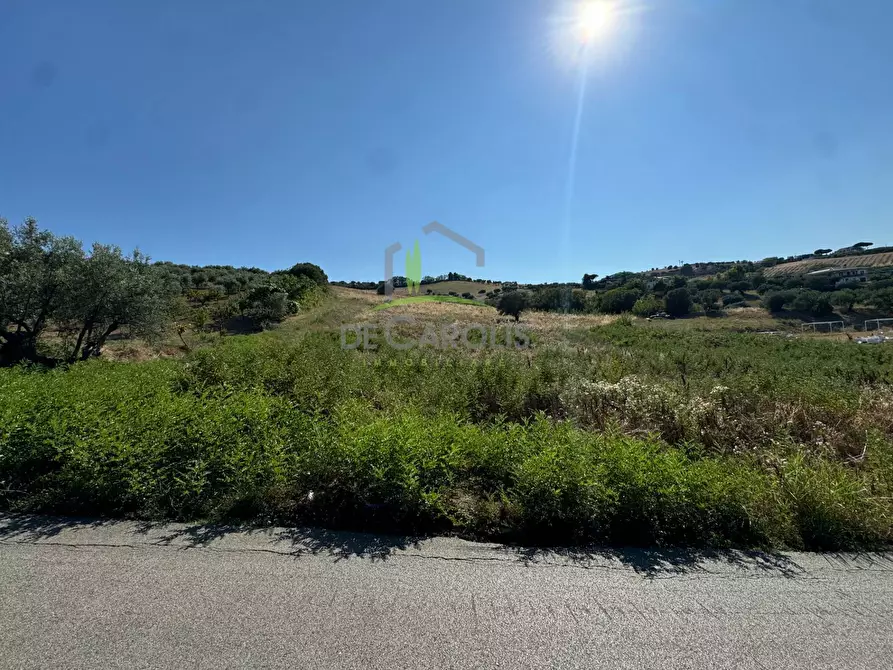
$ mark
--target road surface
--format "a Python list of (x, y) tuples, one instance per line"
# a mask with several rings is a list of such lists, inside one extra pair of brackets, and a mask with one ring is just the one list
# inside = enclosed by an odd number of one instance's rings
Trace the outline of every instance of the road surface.
[(789, 555), (666, 553), (628, 550), (551, 553), (439, 538), (424, 540), (291, 529), (244, 531), (214, 527), (77, 522), (36, 517), (0, 517), (0, 665), (4, 668), (465, 668), (893, 668), (893, 559), (884, 555)]

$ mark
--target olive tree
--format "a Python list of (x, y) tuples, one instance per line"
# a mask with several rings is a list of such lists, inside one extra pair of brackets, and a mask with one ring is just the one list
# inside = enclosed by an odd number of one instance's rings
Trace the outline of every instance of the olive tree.
[(78, 280), (77, 276), (83, 254), (80, 244), (71, 237), (57, 237), (38, 228), (36, 220), (29, 218), (21, 225), (10, 229), (5, 219), (0, 219), (0, 365), (10, 365), (23, 361), (51, 363), (37, 353), (38, 341), (62, 306), (70, 300), (71, 291)]
[(848, 312), (852, 312), (854, 304), (856, 303), (859, 297), (856, 292), (851, 289), (842, 289), (831, 294), (830, 301), (833, 306), (841, 308)]
[(496, 307), (499, 314), (505, 315), (513, 317), (516, 322), (519, 321), (521, 313), (527, 306), (527, 300), (524, 293), (517, 290), (508, 291), (499, 296), (496, 302)]
[[(72, 237), (58, 237), (47, 231), (39, 229), (34, 219), (27, 219), (23, 224), (10, 230), (5, 220), (0, 220), (0, 365), (10, 365), (25, 361), (53, 364), (63, 361), (73, 362), (98, 355), (110, 335), (125, 325), (134, 335), (149, 337), (160, 332), (166, 323), (170, 301), (169, 283), (163, 273), (138, 252), (126, 258), (116, 246), (95, 245), (89, 255), (85, 254), (80, 243)], [(51, 326), (60, 336), (60, 357), (52, 358), (38, 352), (39, 339)]]
[(57, 317), (61, 332), (66, 333), (69, 346), (67, 358), (70, 362), (98, 356), (110, 335), (123, 327), (127, 328), (130, 335), (151, 340), (162, 333), (167, 322), (172, 296), (168, 294), (164, 277), (149, 262), (149, 258), (137, 251), (127, 258), (117, 246), (94, 244), (89, 256), (82, 257), (78, 264), (79, 279), (70, 288), (68, 301), (60, 308)]
[(297, 303), (289, 299), (288, 292), (281, 287), (271, 284), (264, 284), (254, 288), (242, 301), (240, 305), (243, 315), (252, 320), (259, 328), (266, 328), (273, 324), (281, 321), (290, 314), (296, 313), (299, 309)]
[(713, 289), (708, 289), (703, 291), (699, 295), (699, 299), (705, 311), (706, 312), (711, 313), (721, 308), (719, 304), (722, 298), (722, 294), (719, 290)]

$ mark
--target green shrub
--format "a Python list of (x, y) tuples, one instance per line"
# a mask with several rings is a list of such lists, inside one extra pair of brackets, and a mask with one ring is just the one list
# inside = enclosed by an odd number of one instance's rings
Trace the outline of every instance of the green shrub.
[(854, 304), (858, 301), (859, 295), (853, 289), (843, 289), (834, 292), (830, 297), (830, 301), (831, 305), (838, 307), (848, 312), (852, 312)]
[(474, 352), (423, 350), (344, 351), (335, 333), (307, 333), (290, 342), (281, 331), (229, 338), (180, 359), (122, 364), (96, 360), (56, 370), (0, 369), (0, 505), (3, 509), (152, 518), (254, 520), (463, 534), (523, 542), (587, 542), (759, 546), (833, 549), (879, 547), (891, 541), (893, 505), (893, 350), (838, 342), (699, 330), (687, 322), (656, 324), (622, 318), (611, 324), (573, 331), (573, 347), (542, 345), (534, 354), (509, 349)]
[(618, 314), (631, 311), (641, 295), (639, 291), (620, 288), (608, 290), (601, 295), (599, 303), (599, 310), (604, 313), (613, 314)]
[(297, 263), (287, 271), (289, 274), (299, 278), (304, 277), (308, 279), (321, 288), (328, 286), (328, 277), (321, 267), (312, 263)]
[(707, 289), (699, 293), (698, 298), (707, 313), (717, 310), (720, 306), (718, 304), (722, 298), (722, 294), (721, 291), (714, 289)]
[(722, 300), (723, 306), (738, 305), (745, 303), (745, 299), (740, 295), (731, 294), (723, 296)]
[(675, 544), (765, 546), (782, 545), (821, 548), (873, 546), (890, 538), (888, 499), (866, 497), (858, 476), (823, 461), (790, 458), (776, 476), (742, 457), (699, 457), (661, 443), (608, 433), (594, 434), (539, 416), (525, 424), (476, 425), (459, 421), (455, 415), (408, 408), (383, 416), (362, 400), (342, 396), (328, 416), (295, 410), (287, 397), (269, 393), (274, 386), (256, 384), (274, 368), (235, 387), (177, 390), (178, 365), (167, 362), (125, 366), (96, 362), (50, 373), (1, 371), (0, 432), (5, 447), (0, 463), (5, 508), (173, 518), (264, 518), (398, 529), (448, 529), (488, 533), (532, 542), (597, 541), (638, 545)]
[(290, 300), (287, 292), (275, 285), (267, 284), (255, 287), (241, 302), (240, 307), (243, 315), (255, 322), (261, 328), (266, 328), (273, 324), (283, 320), (286, 316), (298, 312), (298, 307), (296, 303)]
[(763, 298), (762, 305), (768, 310), (773, 313), (781, 312), (789, 299), (789, 294), (781, 292), (777, 292), (775, 293), (770, 293)]
[(648, 317), (662, 310), (663, 308), (662, 302), (653, 295), (648, 295), (640, 298), (635, 302), (631, 310), (634, 315), (641, 317)]
[(805, 312), (815, 317), (820, 317), (827, 316), (834, 312), (828, 295), (816, 290), (804, 289), (799, 289), (788, 294), (788, 303), (794, 311)]

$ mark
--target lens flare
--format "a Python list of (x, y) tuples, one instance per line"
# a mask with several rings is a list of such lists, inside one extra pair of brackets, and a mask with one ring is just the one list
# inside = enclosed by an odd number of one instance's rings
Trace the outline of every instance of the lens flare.
[(616, 20), (616, 8), (611, 0), (593, 0), (579, 6), (578, 29), (581, 41), (586, 43), (603, 38), (611, 32)]

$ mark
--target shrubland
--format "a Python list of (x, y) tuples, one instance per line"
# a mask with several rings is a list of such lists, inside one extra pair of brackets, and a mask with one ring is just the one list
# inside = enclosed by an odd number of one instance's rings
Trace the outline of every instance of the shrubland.
[(94, 360), (55, 370), (0, 369), (0, 495), (5, 508), (142, 517), (228, 519), (324, 524), (357, 528), (448, 532), (513, 541), (721, 545), (829, 549), (885, 546), (890, 540), (893, 491), (893, 356), (888, 349), (804, 338), (681, 329), (623, 319), (610, 324), (568, 331), (565, 338), (525, 351), (410, 350), (343, 351), (334, 332), (270, 333), (230, 338), (180, 359), (125, 364)]
[[(752, 306), (720, 318), (645, 321), (660, 310), (681, 317), (699, 309), (714, 316), (762, 297), (770, 311), (822, 314), (882, 301), (893, 288), (878, 274), (869, 286), (844, 289), (763, 276), (760, 264), (726, 263), (710, 277), (698, 263), (651, 282), (639, 274), (585, 275), (581, 285), (495, 286), (454, 273), (438, 278), (474, 287), (497, 309), (468, 298), (436, 303), (422, 295), (384, 309), (373, 291), (329, 290), (325, 271), (307, 262), (273, 273), (251, 268), (178, 266), (97, 244), (86, 252), (78, 241), (41, 231), (31, 219), (15, 229), (0, 224), (0, 509), (131, 517), (318, 524), (389, 531), (448, 532), (503, 541), (851, 549), (888, 547), (893, 537), (893, 349), (787, 333), (772, 316)], [(415, 316), (411, 331), (430, 319), (523, 329), (532, 348), (372, 347), (341, 348), (340, 326), (396, 316)], [(176, 358), (117, 362), (100, 357), (111, 337), (153, 338), (175, 329), (183, 344)], [(190, 347), (184, 331), (204, 332), (241, 318), (263, 333), (207, 338)]]

